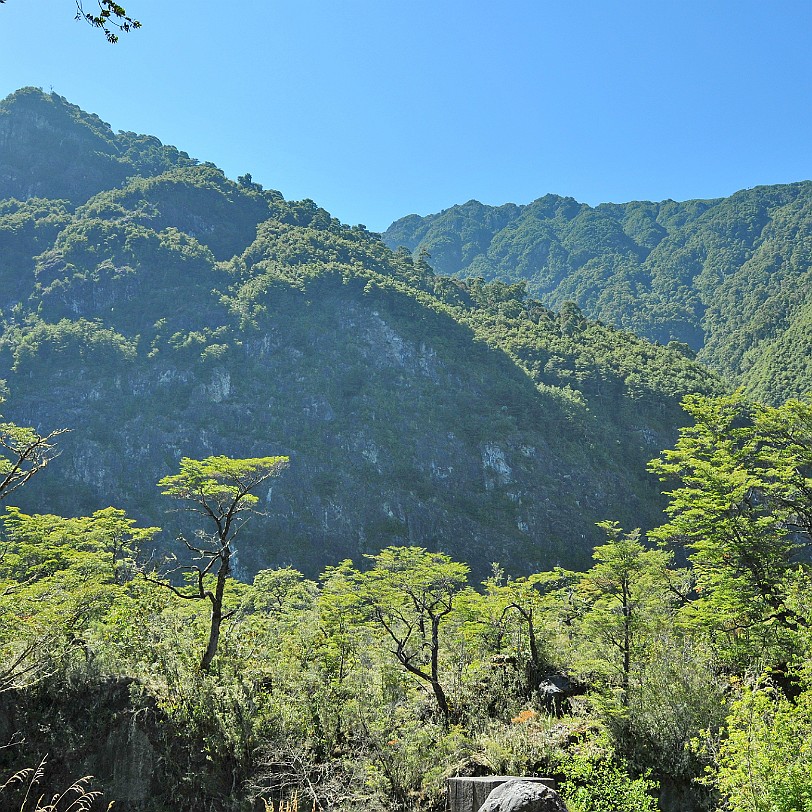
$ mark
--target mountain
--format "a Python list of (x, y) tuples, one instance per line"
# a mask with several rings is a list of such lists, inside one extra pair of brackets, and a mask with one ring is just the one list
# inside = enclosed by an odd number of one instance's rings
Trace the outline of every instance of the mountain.
[(646, 461), (673, 442), (684, 417), (678, 403), (685, 393), (720, 391), (723, 385), (680, 348), (657, 347), (627, 332), (589, 320), (571, 303), (553, 312), (528, 296), (523, 285), (449, 279), (403, 250), (394, 252), (363, 227), (346, 227), (310, 200), (291, 202), (244, 177), (235, 184), (217, 169), (146, 136), (117, 132), (53, 94), (26, 88), (0, 103), (0, 314), (0, 375), (8, 386), (4, 417), (43, 430), (66, 426), (60, 458), (18, 494), (23, 510), (81, 515), (113, 503), (145, 523), (164, 526), (166, 546), (184, 523), (154, 484), (176, 470), (181, 456), (286, 454), (292, 465), (262, 497), (263, 512), (240, 534), (239, 567), (247, 575), (263, 567), (290, 563), (312, 575), (328, 563), (377, 551), (389, 544), (415, 544), (452, 553), (484, 576), (496, 560), (515, 572), (588, 564), (593, 546), (603, 536), (594, 523), (609, 518), (644, 528), (661, 522), (659, 483), (645, 471)]
[(117, 185), (132, 174), (155, 174), (178, 166), (197, 164), (187, 154), (163, 145), (157, 138), (128, 132), (116, 133), (95, 114), (88, 114), (55, 93), (45, 94), (35, 88), (24, 88), (0, 103), (0, 198), (26, 199), (32, 197), (65, 198), (74, 203), (83, 202), (99, 191)]
[(531, 294), (553, 309), (574, 300), (588, 317), (605, 321), (662, 344), (673, 341), (687, 344), (704, 364), (757, 399), (775, 403), (806, 393), (812, 384), (810, 373), (812, 284), (812, 182), (743, 189), (726, 199), (589, 205), (549, 194), (525, 206), (491, 207), (472, 201), (426, 217), (408, 216), (392, 224), (383, 239), (393, 249), (403, 245), (416, 254), (427, 252), (436, 271), (455, 277), (481, 277), (486, 280), (525, 281)]

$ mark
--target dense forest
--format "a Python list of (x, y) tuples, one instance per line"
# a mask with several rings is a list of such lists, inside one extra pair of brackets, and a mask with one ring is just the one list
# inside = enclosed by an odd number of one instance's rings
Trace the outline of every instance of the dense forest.
[(622, 327), (658, 343), (686, 343), (703, 363), (755, 398), (777, 405), (788, 397), (805, 396), (811, 383), (812, 287), (810, 281), (812, 210), (812, 182), (752, 188), (722, 199), (605, 204), (593, 207), (550, 194), (524, 206), (491, 207), (472, 201), (426, 217), (408, 216), (391, 225), (383, 237), (389, 246), (429, 253), (434, 269), (447, 275), (527, 283), (530, 293), (557, 311), (566, 301), (575, 301), (587, 316)]
[[(451, 219), (400, 220), (385, 238), (343, 225), (311, 201), (289, 201), (245, 175), (235, 180), (152, 137), (119, 132), (58, 96), (28, 88), (0, 103), (0, 317), (2, 551), (0, 557), (0, 797), (3, 807), (29, 811), (61, 792), (52, 810), (107, 807), (144, 812), (257, 809), (284, 801), (294, 809), (441, 810), (448, 776), (520, 774), (554, 776), (570, 812), (706, 811), (791, 812), (807, 808), (812, 791), (812, 762), (803, 742), (812, 734), (809, 543), (812, 530), (812, 405), (776, 395), (779, 364), (784, 395), (803, 392), (804, 205), (806, 184), (747, 192), (741, 200), (589, 207), (552, 197), (526, 207), (460, 207), (485, 218), (465, 265), (450, 266)], [(555, 262), (520, 265), (505, 242), (504, 267), (478, 265), (509, 226), (517, 245), (531, 219)], [(600, 311), (591, 284), (605, 292)]]

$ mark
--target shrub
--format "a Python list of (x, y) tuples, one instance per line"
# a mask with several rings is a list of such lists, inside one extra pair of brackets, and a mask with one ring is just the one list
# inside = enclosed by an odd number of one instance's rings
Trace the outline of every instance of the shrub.
[(658, 808), (656, 799), (652, 793), (658, 788), (656, 783), (646, 777), (632, 778), (623, 765), (612, 761), (596, 761), (580, 754), (574, 756), (563, 768), (566, 779), (562, 784), (561, 792), (570, 812), (656, 812)]

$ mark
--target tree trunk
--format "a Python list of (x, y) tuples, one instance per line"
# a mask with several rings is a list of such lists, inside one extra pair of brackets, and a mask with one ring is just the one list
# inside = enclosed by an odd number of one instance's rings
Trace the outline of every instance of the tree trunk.
[(631, 625), (632, 613), (631, 598), (627, 585), (624, 581), (623, 588), (623, 646), (622, 650), (623, 656), (623, 673), (622, 680), (623, 702), (624, 706), (628, 708), (629, 702), (629, 689), (630, 683), (631, 661), (632, 632)]
[(451, 717), (451, 712), (443, 689), (439, 681), (433, 680), (431, 682), (432, 687), (438, 707), (443, 717), (443, 721), (447, 726), (449, 724)]
[(529, 686), (531, 695), (539, 688), (541, 666), (534, 624), (533, 613), (531, 608), (525, 616), (528, 628), (528, 637), (531, 659), (529, 673)]
[(222, 605), (212, 601), (212, 608), (210, 628), (208, 642), (202, 658), (200, 667), (203, 672), (208, 671), (213, 660), (216, 655), (219, 643), (220, 630), (222, 621)]
[(222, 563), (217, 574), (217, 581), (214, 594), (208, 593), (212, 606), (209, 635), (208, 642), (202, 658), (200, 667), (202, 671), (207, 672), (213, 660), (217, 653), (223, 616), (223, 601), (226, 579), (230, 570), (229, 564), (230, 554), (229, 546), (224, 546), (220, 553)]
[(432, 617), (431, 660), (431, 684), (437, 703), (445, 724), (449, 725), (451, 713), (445, 693), (439, 680), (439, 633), (440, 617)]

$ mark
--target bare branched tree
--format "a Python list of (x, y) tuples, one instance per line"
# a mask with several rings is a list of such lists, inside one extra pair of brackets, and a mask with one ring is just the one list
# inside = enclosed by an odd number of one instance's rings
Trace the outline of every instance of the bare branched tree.
[(55, 441), (57, 437), (67, 432), (69, 429), (59, 429), (42, 436), (32, 428), (19, 426), (13, 423), (0, 423), (0, 501), (25, 484), (38, 472), (45, 468), (59, 453)]

